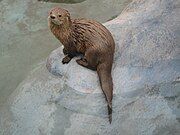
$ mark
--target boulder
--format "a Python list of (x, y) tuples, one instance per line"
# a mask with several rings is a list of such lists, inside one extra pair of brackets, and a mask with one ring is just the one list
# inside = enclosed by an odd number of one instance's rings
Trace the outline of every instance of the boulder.
[(16, 134), (20, 135), (27, 134), (47, 134), (58, 135), (60, 134), (69, 135), (137, 135), (141, 134), (150, 135), (169, 134), (180, 135), (180, 111), (179, 107), (180, 97), (180, 56), (179, 52), (180, 38), (180, 17), (179, 0), (134, 0), (117, 18), (104, 24), (112, 33), (116, 43), (116, 49), (112, 73), (114, 85), (113, 112), (112, 117), (112, 124), (108, 122), (106, 102), (104, 96), (100, 87), (98, 78), (96, 72), (80, 66), (75, 62), (76, 57), (68, 65), (63, 65), (61, 61), (63, 57), (62, 48), (60, 47), (52, 52), (47, 59), (45, 68), (45, 63), (41, 63), (38, 68), (31, 72), (28, 78), (22, 82), (11, 96), (7, 102), (8, 108), (4, 109), (1, 119), (2, 133), (7, 134)]

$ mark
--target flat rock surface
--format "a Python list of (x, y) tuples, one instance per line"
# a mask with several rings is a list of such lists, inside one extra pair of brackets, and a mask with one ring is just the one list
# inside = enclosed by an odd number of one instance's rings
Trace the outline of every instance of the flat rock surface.
[[(8, 107), (1, 112), (1, 117), (0, 133), (5, 134), (26, 135), (36, 134), (59, 135), (121, 135), (149, 135), (170, 134), (179, 135), (180, 133), (180, 81), (180, 56), (179, 52), (180, 38), (180, 0), (134, 0), (117, 18), (104, 24), (112, 33), (116, 43), (116, 50), (112, 74), (114, 85), (113, 112), (112, 124), (108, 123), (106, 103), (104, 96), (100, 88), (96, 72), (87, 69), (77, 65), (74, 59), (67, 65), (60, 64), (63, 56), (61, 47), (53, 51), (47, 59), (47, 63), (42, 63), (31, 73), (27, 79), (22, 82), (10, 97), (7, 103)], [(50, 72), (46, 70), (45, 64)]]

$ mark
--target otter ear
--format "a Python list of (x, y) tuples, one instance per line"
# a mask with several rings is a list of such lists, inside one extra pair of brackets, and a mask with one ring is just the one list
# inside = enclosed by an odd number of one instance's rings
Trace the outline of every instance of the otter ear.
[(66, 11), (66, 15), (69, 19), (70, 17), (70, 12), (69, 14), (68, 10), (64, 10)]
[(70, 14), (71, 13), (67, 12), (67, 19), (70, 20)]
[(70, 17), (70, 13), (68, 12), (67, 11), (67, 16)]

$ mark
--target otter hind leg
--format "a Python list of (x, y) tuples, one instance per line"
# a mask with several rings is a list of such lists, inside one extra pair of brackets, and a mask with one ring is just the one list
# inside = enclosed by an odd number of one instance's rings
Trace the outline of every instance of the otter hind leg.
[(96, 50), (90, 49), (86, 51), (84, 57), (80, 59), (76, 60), (77, 63), (82, 66), (92, 70), (96, 70), (97, 68), (97, 64), (98, 56), (96, 54)]
[(96, 70), (97, 69), (89, 65), (86, 59), (84, 58), (80, 58), (82, 59), (77, 59), (76, 62), (80, 65), (87, 68), (92, 70)]
[(76, 62), (80, 65), (84, 67), (87, 67), (88, 65), (88, 63), (86, 59), (82, 58), (81, 59), (77, 59)]

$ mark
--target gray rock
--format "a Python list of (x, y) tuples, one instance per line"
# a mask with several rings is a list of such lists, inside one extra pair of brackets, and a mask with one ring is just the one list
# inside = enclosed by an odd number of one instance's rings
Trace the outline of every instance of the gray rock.
[(179, 52), (180, 38), (180, 17), (179, 0), (134, 0), (117, 18), (104, 24), (113, 34), (116, 44), (116, 51), (112, 75), (114, 84), (113, 115), (112, 125), (108, 123), (106, 103), (104, 96), (100, 88), (98, 78), (96, 72), (87, 69), (77, 65), (74, 59), (68, 65), (62, 65), (61, 60), (63, 56), (61, 47), (53, 51), (48, 58), (46, 65), (50, 73), (45, 69), (45, 63), (43, 63), (35, 70), (21, 84), (11, 96), (7, 102), (8, 108), (4, 109), (1, 119), (2, 134), (16, 134), (20, 135), (27, 134), (51, 134), (57, 135), (61, 134), (70, 135), (144, 135), (153, 135), (180, 134), (179, 122), (180, 118), (180, 65), (180, 56)]

